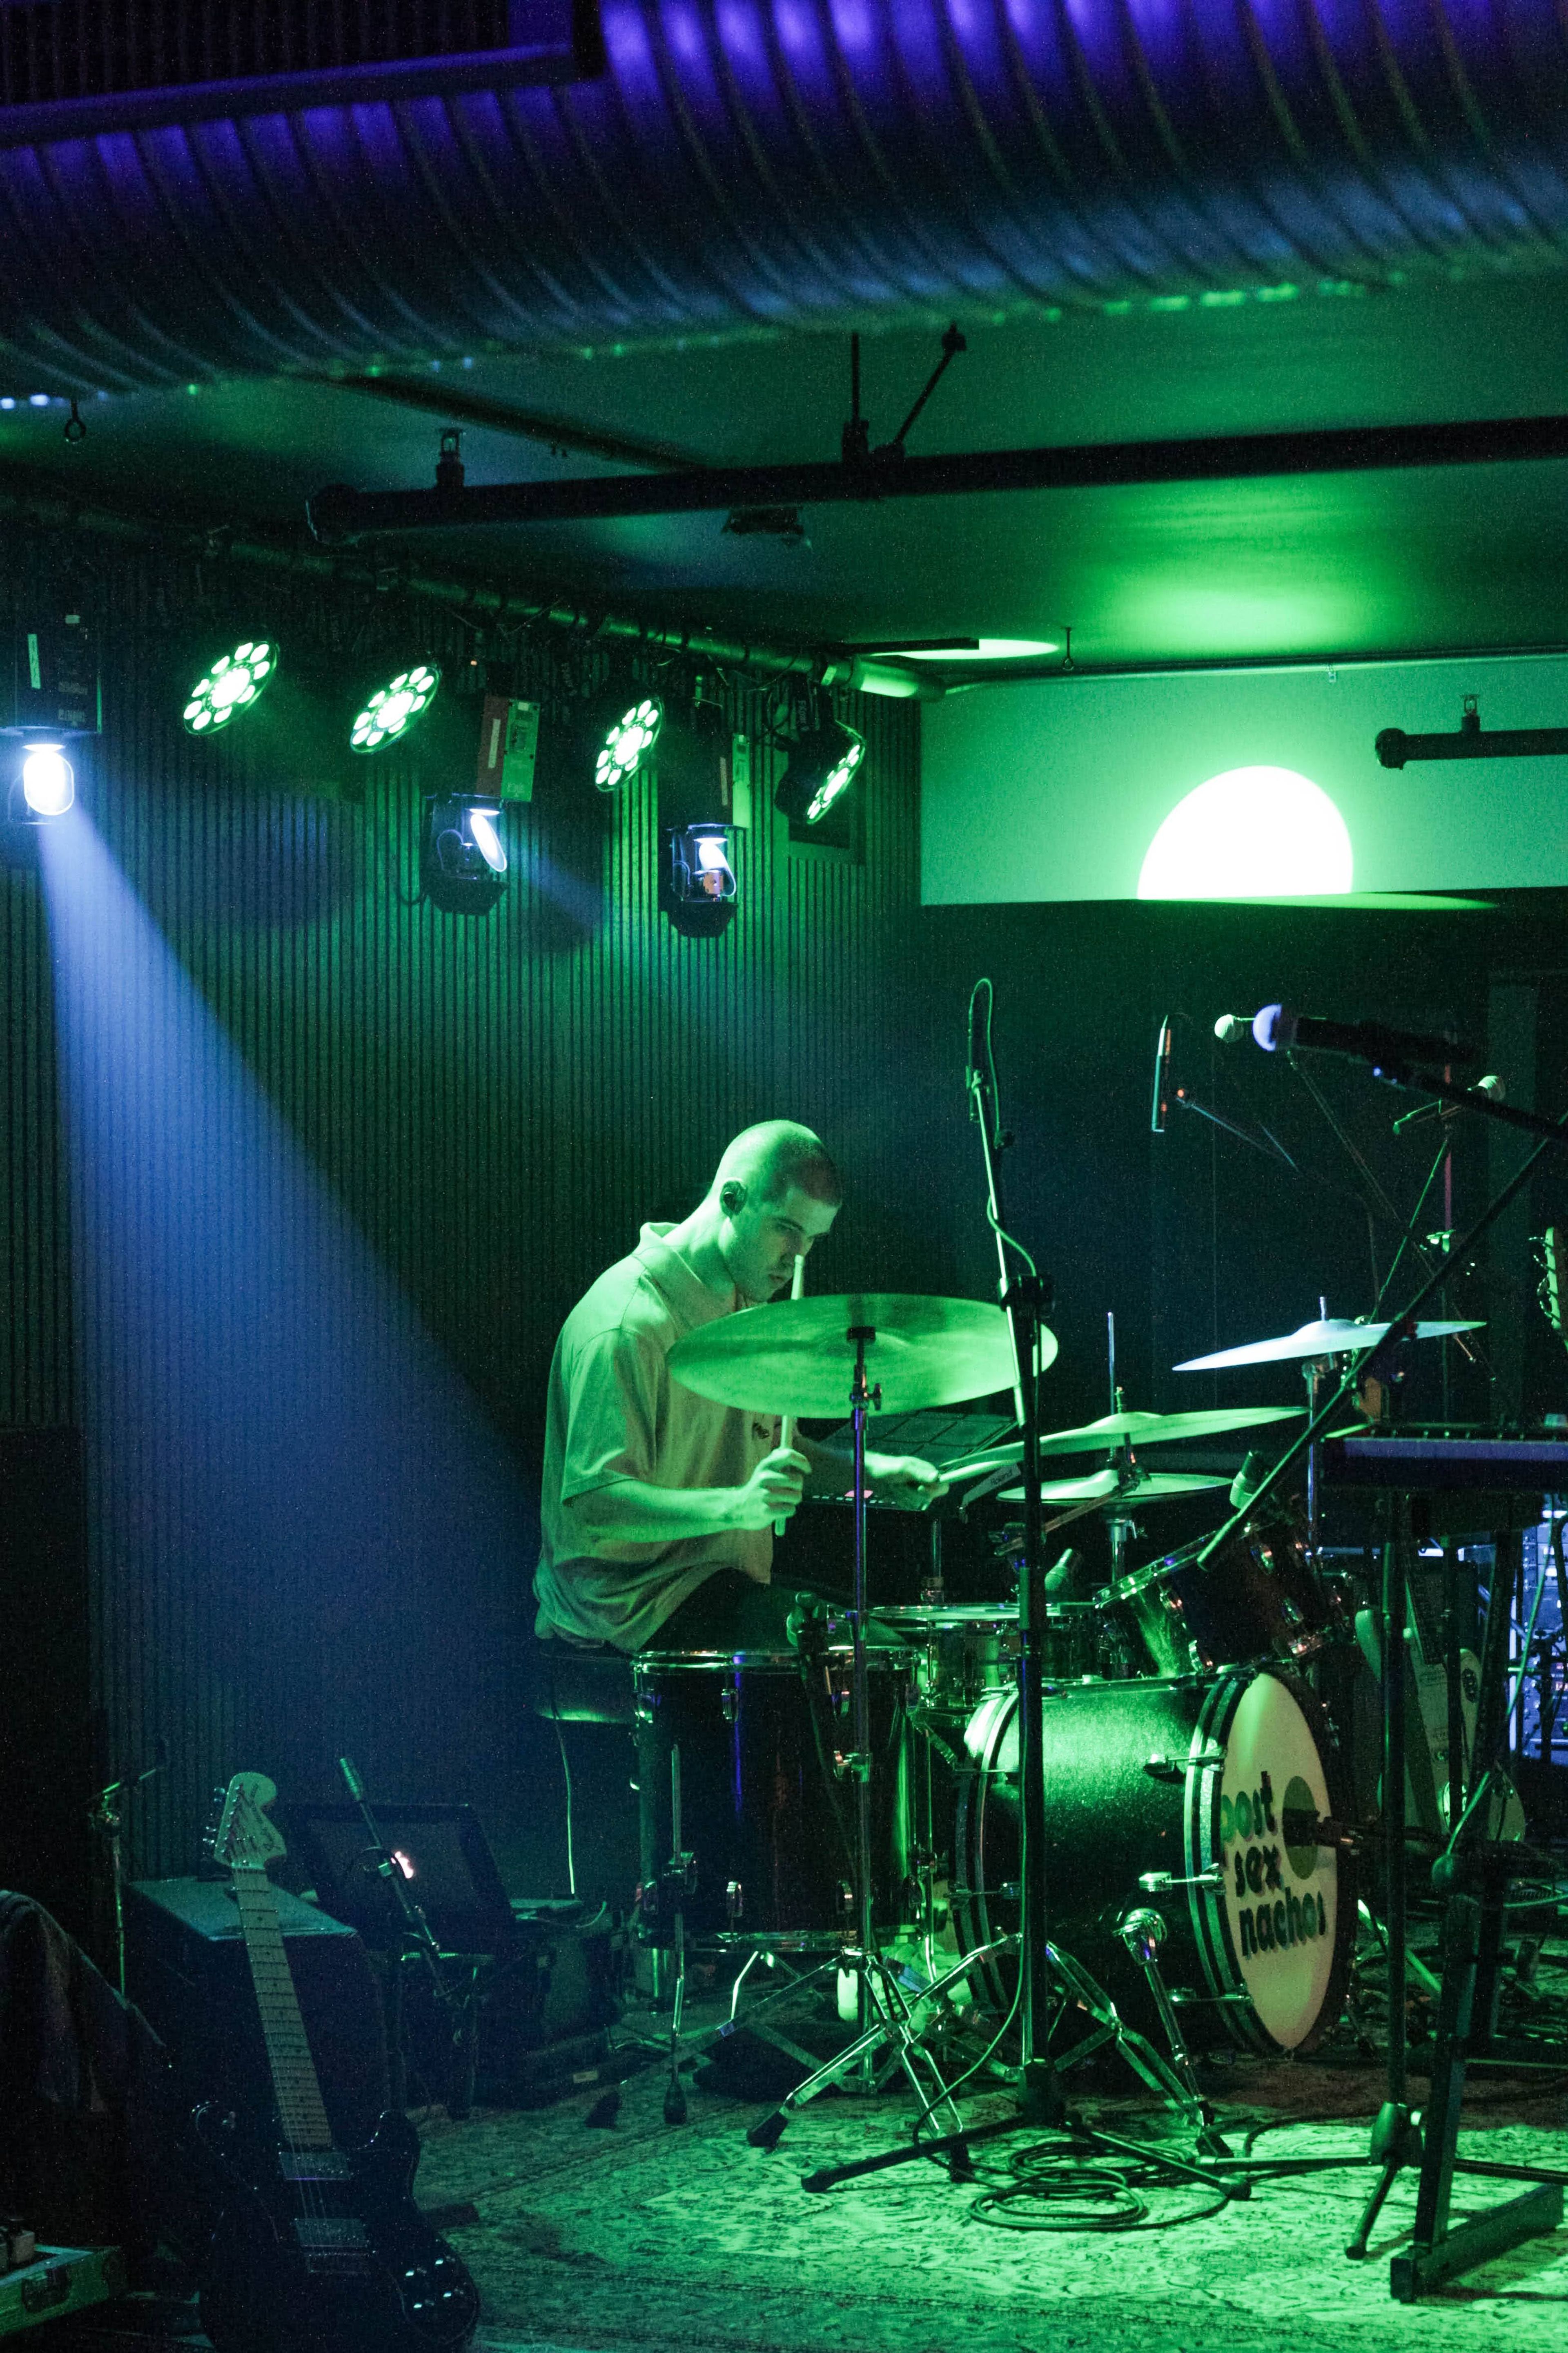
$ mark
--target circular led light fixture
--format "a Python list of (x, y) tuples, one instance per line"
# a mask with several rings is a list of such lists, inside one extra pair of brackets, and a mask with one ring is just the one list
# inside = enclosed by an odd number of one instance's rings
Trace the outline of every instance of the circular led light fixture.
[(28, 809), (39, 817), (57, 817), (65, 814), (74, 803), (74, 771), (58, 745), (39, 744), (27, 752), (21, 765), (21, 781), (24, 799)]
[(853, 779), (865, 755), (865, 739), (855, 730), (837, 719), (829, 719), (804, 733), (792, 747), (784, 777), (775, 799), (785, 816), (811, 826), (818, 823), (836, 804)]
[(186, 731), (197, 736), (216, 733), (240, 713), (253, 706), (277, 670), (278, 658), (277, 645), (267, 639), (246, 639), (231, 651), (221, 654), (191, 689), (183, 715)]
[(432, 665), (421, 663), (404, 670), (374, 693), (353, 721), (349, 747), (356, 753), (370, 754), (404, 736), (429, 705), (440, 683), (440, 670)]
[(658, 741), (663, 720), (663, 703), (658, 696), (647, 695), (628, 702), (605, 730), (595, 752), (595, 785), (606, 795), (619, 790), (634, 776)]

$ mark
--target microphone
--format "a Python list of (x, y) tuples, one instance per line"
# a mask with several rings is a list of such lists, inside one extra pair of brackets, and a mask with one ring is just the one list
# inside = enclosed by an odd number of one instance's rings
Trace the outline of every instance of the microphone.
[(1252, 1020), (1252, 1033), (1257, 1044), (1266, 1051), (1292, 1049), (1341, 1054), (1377, 1065), (1407, 1061), (1444, 1064), (1478, 1059), (1476, 1050), (1458, 1040), (1394, 1029), (1376, 1022), (1345, 1023), (1298, 1014), (1279, 1004), (1263, 1007)]
[(1232, 1511), (1239, 1510), (1248, 1504), (1263, 1482), (1270, 1466), (1263, 1451), (1255, 1449), (1247, 1453), (1230, 1485), (1228, 1500)]
[(1169, 1104), (1171, 1060), (1173, 1037), (1173, 1016), (1167, 1015), (1162, 1022), (1157, 1042), (1154, 1070), (1151, 1124), (1151, 1132), (1159, 1135), (1165, 1132)]
[[(1434, 1102), (1419, 1105), (1393, 1122), (1393, 1133), (1398, 1137), (1411, 1127), (1428, 1123), (1435, 1119), (1447, 1123), (1456, 1119), (1464, 1107), (1461, 1103)], [(1484, 1096), (1490, 1102), (1500, 1103), (1506, 1099), (1506, 1088), (1500, 1077), (1495, 1074), (1488, 1074), (1475, 1082), (1469, 1092)]]
[(1214, 1034), (1218, 1041), (1227, 1046), (1240, 1043), (1250, 1031), (1251, 1024), (1247, 1018), (1230, 1013), (1224, 1013), (1214, 1023)]
[(339, 1760), (339, 1768), (351, 1797), (355, 1802), (363, 1803), (365, 1795), (365, 1785), (356, 1767), (351, 1758), (343, 1755)]

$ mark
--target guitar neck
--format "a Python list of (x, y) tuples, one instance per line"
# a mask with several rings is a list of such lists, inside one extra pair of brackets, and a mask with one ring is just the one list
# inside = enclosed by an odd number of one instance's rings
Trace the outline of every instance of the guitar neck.
[(306, 2034), (278, 1916), (275, 1893), (263, 1867), (236, 1863), (233, 1869), (233, 1883), (268, 2054), (275, 2099), (285, 2142), (296, 2149), (331, 2150), (333, 2139)]

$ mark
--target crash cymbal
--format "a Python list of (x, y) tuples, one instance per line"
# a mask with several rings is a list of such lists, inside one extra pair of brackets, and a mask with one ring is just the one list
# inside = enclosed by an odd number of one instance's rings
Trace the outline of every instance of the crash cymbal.
[[(1114, 1465), (1086, 1478), (1043, 1482), (1040, 1490), (1043, 1504), (1069, 1504), (1123, 1499), (1140, 1505), (1226, 1486), (1229, 1482), (1222, 1476), (1157, 1472), (1142, 1473), (1128, 1479)], [(1022, 1502), (1023, 1488), (1004, 1491), (997, 1501)]]
[[(1061, 1454), (1131, 1445), (1136, 1447), (1194, 1440), (1300, 1417), (1301, 1408), (1258, 1408), (1251, 1409), (1215, 1409), (1167, 1414), (1136, 1410), (1123, 1410), (1079, 1428), (1042, 1434), (1038, 1444), (1042, 1454)], [(1012, 1441), (971, 1460), (943, 1466), (943, 1475), (949, 1482), (1022, 1460), (1022, 1441)]]
[[(882, 1391), (879, 1411), (898, 1413), (964, 1401), (1012, 1388), (1014, 1364), (1010, 1329), (1002, 1307), (981, 1302), (910, 1294), (850, 1294), (808, 1298), (745, 1310), (702, 1327), (677, 1343), (668, 1358), (672, 1376), (699, 1395), (752, 1410), (812, 1418), (840, 1417), (848, 1411), (857, 1347), (850, 1332), (864, 1327), (873, 1335), (866, 1345), (867, 1378)], [(1055, 1360), (1055, 1337), (1041, 1326), (1042, 1367)]]
[[(1373, 1346), (1392, 1328), (1388, 1323), (1367, 1323), (1331, 1319), (1310, 1322), (1292, 1334), (1200, 1356), (1176, 1365), (1174, 1370), (1207, 1370), (1358, 1353)], [(1418, 1321), (1414, 1337), (1429, 1340), (1482, 1328), (1480, 1321)]]

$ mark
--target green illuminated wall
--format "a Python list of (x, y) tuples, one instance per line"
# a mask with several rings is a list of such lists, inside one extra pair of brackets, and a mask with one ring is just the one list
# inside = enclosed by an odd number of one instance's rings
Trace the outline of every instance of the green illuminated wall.
[[(1100, 679), (1068, 677), (979, 688), (925, 709), (922, 717), (922, 901), (928, 905), (1135, 897), (1150, 844), (1186, 795), (1226, 772), (1262, 765), (1293, 772), (1327, 795), (1350, 834), (1356, 894), (1550, 887), (1568, 881), (1568, 760), (1554, 758), (1414, 765), (1397, 773), (1380, 766), (1372, 747), (1381, 728), (1447, 733), (1458, 728), (1464, 695), (1477, 695), (1485, 729), (1568, 725), (1568, 659), (1538, 657), (1277, 672)], [(1191, 895), (1319, 890), (1307, 852), (1318, 833), (1277, 828), (1270, 853), (1250, 885), (1220, 871)], [(1216, 836), (1216, 871), (1237, 842), (1234, 821)]]

